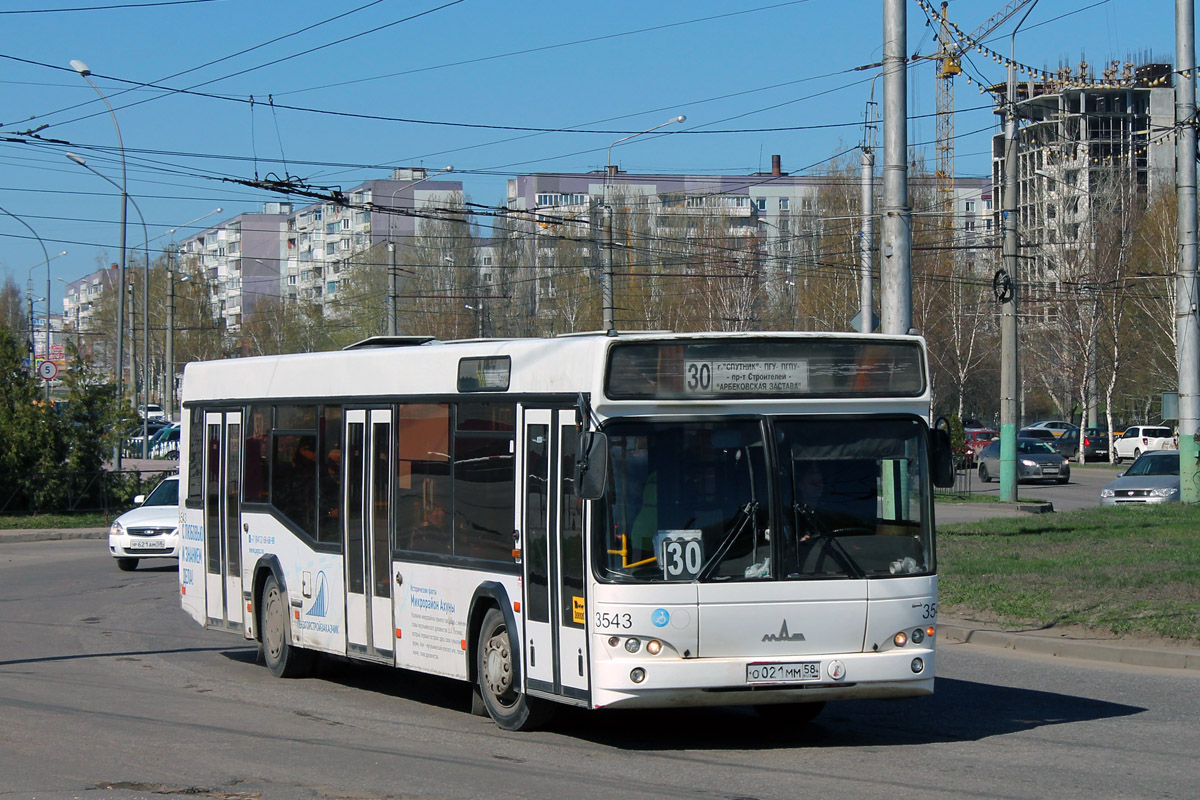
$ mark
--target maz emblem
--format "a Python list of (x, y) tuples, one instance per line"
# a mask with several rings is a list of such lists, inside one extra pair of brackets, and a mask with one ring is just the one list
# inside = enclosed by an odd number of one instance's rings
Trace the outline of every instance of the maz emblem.
[(786, 618), (782, 624), (778, 634), (774, 634), (768, 633), (761, 638), (763, 642), (800, 641), (805, 641), (805, 636), (801, 633), (789, 634)]

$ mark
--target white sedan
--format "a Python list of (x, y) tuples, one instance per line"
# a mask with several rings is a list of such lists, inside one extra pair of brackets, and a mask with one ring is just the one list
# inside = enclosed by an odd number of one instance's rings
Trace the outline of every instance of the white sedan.
[(161, 482), (148, 497), (140, 495), (135, 498), (137, 507), (118, 517), (111, 525), (108, 538), (110, 553), (116, 559), (119, 570), (130, 571), (136, 569), (139, 560), (145, 558), (178, 557), (180, 545), (178, 493), (178, 476), (170, 476)]

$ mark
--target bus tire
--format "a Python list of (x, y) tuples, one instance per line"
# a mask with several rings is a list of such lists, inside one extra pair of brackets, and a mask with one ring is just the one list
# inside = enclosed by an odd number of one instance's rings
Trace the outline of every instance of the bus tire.
[(287, 599), (273, 575), (269, 575), (264, 583), (261, 599), (262, 616), (261, 627), (262, 634), (261, 649), (264, 663), (275, 677), (284, 678), (301, 677), (309, 673), (312, 663), (312, 653), (294, 646), (291, 641)]
[(772, 704), (754, 705), (755, 712), (765, 721), (777, 724), (807, 724), (817, 717), (825, 706), (825, 702), (812, 702), (808, 703)]
[(139, 563), (139, 559), (133, 558), (122, 557), (116, 559), (118, 568), (122, 571), (134, 571)]
[(513, 645), (508, 626), (501, 611), (493, 607), (487, 611), (482, 623), (475, 652), (478, 691), (487, 713), (501, 729), (513, 731), (522, 731), (536, 729), (549, 718), (549, 706), (521, 692), (517, 684)]

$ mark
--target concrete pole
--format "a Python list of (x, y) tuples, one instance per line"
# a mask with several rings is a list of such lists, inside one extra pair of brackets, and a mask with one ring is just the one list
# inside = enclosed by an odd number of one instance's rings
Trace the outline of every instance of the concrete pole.
[(863, 146), (861, 156), (862, 171), (861, 176), (861, 210), (862, 216), (860, 250), (861, 256), (860, 298), (862, 332), (870, 333), (874, 331), (873, 320), (873, 261), (872, 254), (874, 231), (874, 201), (873, 190), (874, 154), (870, 147)]
[(1018, 269), (1017, 209), (1017, 123), (1013, 105), (1015, 88), (1013, 78), (1013, 71), (1010, 66), (1009, 95), (1009, 108), (1005, 125), (1005, 153), (1002, 205), (1004, 279), (1000, 280), (1001, 324), (1001, 360), (1000, 413), (1001, 419), (1000, 500), (1015, 503), (1017, 482), (1016, 461), (1018, 373), (1017, 284)]
[(389, 241), (387, 247), (390, 257), (390, 262), (388, 270), (388, 292), (386, 308), (387, 335), (393, 337), (398, 335), (398, 289), (397, 285), (396, 252), (397, 248), (394, 242)]
[(1176, 316), (1179, 411), (1179, 445), (1181, 502), (1193, 504), (1200, 503), (1200, 444), (1196, 441), (1197, 419), (1200, 414), (1200, 325), (1197, 318), (1197, 242), (1196, 85), (1195, 18), (1194, 0), (1176, 0), (1176, 66), (1182, 71), (1176, 75), (1175, 101), (1176, 153), (1179, 251), (1176, 284)]
[(167, 256), (167, 266), (168, 298), (166, 320), (166, 337), (164, 345), (164, 366), (165, 410), (168, 420), (174, 420), (175, 395), (174, 375), (175, 291), (175, 281), (174, 262), (175, 244), (173, 240), (169, 245)]
[(615, 331), (614, 312), (613, 267), (613, 227), (611, 206), (605, 205), (603, 209), (604, 213), (604, 234), (605, 242), (604, 269), (602, 279), (602, 324), (605, 331), (610, 332)]
[(911, 262), (911, 210), (908, 196), (907, 143), (907, 31), (906, 0), (884, 0), (884, 47), (883, 64), (884, 92), (884, 182), (881, 275), (881, 331), (890, 334), (907, 334), (912, 327)]

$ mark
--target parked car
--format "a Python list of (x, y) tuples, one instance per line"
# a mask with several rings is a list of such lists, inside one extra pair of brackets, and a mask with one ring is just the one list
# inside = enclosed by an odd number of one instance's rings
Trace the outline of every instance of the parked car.
[(995, 438), (1000, 434), (997, 430), (984, 428), (964, 430), (964, 436), (965, 454), (968, 468), (974, 466), (978, 458), (979, 453)]
[[(1070, 468), (1068, 460), (1057, 452), (1045, 441), (1033, 438), (1017, 437), (1016, 448), (1018, 481), (1031, 481), (1054, 480), (1061, 484), (1068, 483), (1070, 476)], [(1000, 475), (1000, 440), (994, 440), (983, 449), (979, 456), (978, 474), (981, 482), (987, 483)]]
[(1052, 421), (1041, 421), (1033, 423), (1025, 428), (1026, 430), (1033, 429), (1045, 429), (1050, 431), (1057, 438), (1067, 431), (1078, 428), (1071, 423), (1063, 421), (1054, 420)]
[[(125, 452), (136, 456), (140, 456), (142, 449), (143, 426), (140, 422), (130, 427), (125, 444)], [(146, 433), (153, 439), (162, 429), (168, 427), (169, 423), (162, 421), (153, 421), (147, 420), (145, 424)]]
[(111, 525), (108, 537), (110, 553), (116, 560), (121, 571), (134, 571), (140, 559), (147, 558), (178, 557), (180, 545), (178, 494), (178, 475), (165, 478), (148, 496), (138, 495), (135, 499), (137, 507), (118, 517)]
[(180, 427), (177, 423), (163, 428), (151, 439), (150, 452), (150, 458), (179, 459), (179, 445)]
[(144, 418), (148, 420), (155, 420), (167, 422), (167, 415), (161, 406), (156, 404), (139, 405), (138, 413), (139, 419)]
[(1121, 436), (1113, 441), (1113, 449), (1116, 463), (1120, 464), (1126, 459), (1136, 460), (1142, 453), (1155, 450), (1176, 449), (1177, 445), (1171, 428), (1164, 426), (1136, 425), (1127, 427)]
[(1109, 451), (1109, 438), (1107, 433), (1104, 429), (1088, 427), (1083, 431), (1083, 444), (1085, 460), (1107, 460)]
[(1051, 430), (1046, 428), (1035, 428), (1028, 427), (1022, 428), (1018, 431), (1018, 438), (1027, 438), (1040, 440), (1050, 444), (1057, 438)]
[(1048, 442), (1058, 453), (1069, 460), (1075, 458), (1078, 454), (1080, 442), (1080, 431), (1078, 427), (1074, 427), (1065, 431), (1051, 442)]
[(1101, 506), (1133, 504), (1156, 504), (1179, 501), (1180, 485), (1178, 451), (1157, 450), (1144, 453), (1119, 477), (1105, 486), (1100, 493)]

